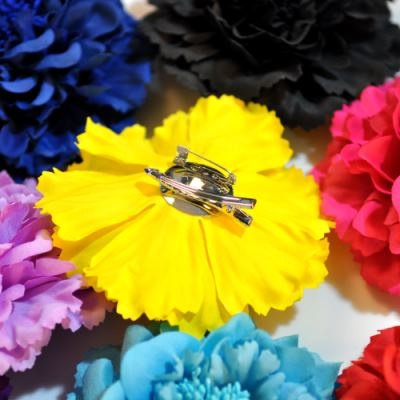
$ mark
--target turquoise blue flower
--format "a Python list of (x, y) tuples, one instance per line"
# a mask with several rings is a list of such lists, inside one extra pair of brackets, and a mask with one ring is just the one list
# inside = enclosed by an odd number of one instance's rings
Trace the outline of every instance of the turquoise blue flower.
[(127, 329), (122, 349), (112, 348), (104, 349), (93, 353), (77, 367), (75, 391), (67, 396), (67, 400), (245, 400), (320, 400), (331, 399), (340, 364), (324, 362), (318, 355), (298, 346), (297, 336), (292, 336), (274, 340), (265, 332), (256, 328), (250, 317), (245, 314), (239, 314), (231, 319), (226, 325), (216, 330), (200, 341), (190, 335), (179, 332), (167, 332), (155, 336), (143, 327), (134, 325)]

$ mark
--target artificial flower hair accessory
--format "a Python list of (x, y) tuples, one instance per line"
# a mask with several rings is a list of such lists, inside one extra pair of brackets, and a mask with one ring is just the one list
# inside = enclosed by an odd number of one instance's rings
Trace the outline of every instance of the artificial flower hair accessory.
[(339, 387), (336, 392), (336, 398), (339, 400), (354, 400), (358, 399), (369, 400), (398, 400), (400, 397), (400, 326), (397, 326), (383, 330), (378, 334), (372, 337), (361, 358), (353, 362), (351, 366), (345, 369), (339, 377), (338, 382)]
[(215, 400), (232, 399), (238, 400), (255, 399), (269, 400), (278, 399), (323, 400), (331, 399), (339, 367), (338, 363), (329, 363), (322, 360), (318, 355), (298, 346), (298, 338), (295, 336), (273, 339), (265, 332), (256, 328), (250, 318), (244, 314), (239, 314), (231, 319), (226, 325), (210, 333), (207, 337), (200, 340), (181, 332), (165, 332), (155, 336), (145, 328), (137, 325), (130, 326), (126, 332), (122, 349), (108, 348), (92, 352), (77, 368), (75, 390), (67, 396), (67, 400), (124, 400), (140, 400), (211, 399)]
[[(119, 135), (89, 121), (85, 133), (77, 138), (84, 163), (74, 165), (67, 171), (46, 172), (39, 178), (39, 189), (44, 196), (38, 205), (51, 214), (57, 226), (56, 243), (62, 250), (62, 258), (73, 261), (97, 291), (104, 291), (108, 299), (117, 302), (117, 310), (123, 317), (135, 320), (145, 313), (150, 319), (167, 321), (199, 336), (223, 324), (230, 316), (249, 308), (264, 316), (271, 308), (282, 310), (301, 298), (304, 288), (316, 287), (322, 282), (327, 272), (324, 263), (328, 254), (328, 244), (325, 235), (329, 230), (329, 222), (320, 217), (318, 190), (311, 176), (306, 178), (299, 169), (284, 167), (292, 152), (286, 140), (281, 138), (283, 127), (274, 113), (259, 105), (245, 103), (230, 96), (202, 98), (188, 113), (178, 112), (168, 117), (149, 140), (144, 128), (136, 124)], [(148, 167), (164, 172), (171, 169), (178, 144), (229, 169), (236, 177), (235, 194), (257, 200), (256, 207), (248, 211), (253, 220), (250, 226), (240, 223), (228, 211), (200, 215), (172, 205), (165, 197), (165, 185), (155, 180), (144, 171)], [(200, 183), (203, 199), (205, 189), (198, 175), (186, 175), (182, 176), (192, 189)], [(251, 127), (251, 135), (242, 134)]]
[(293, 1), (261, 0), (209, 0), (199, 1), (177, 0), (149, 0), (158, 8), (143, 21), (144, 31), (159, 50), (159, 56), (166, 70), (176, 76), (179, 81), (204, 95), (225, 93), (234, 95), (246, 101), (256, 101), (276, 110), (285, 125), (309, 129), (325, 123), (328, 116), (343, 104), (358, 96), (361, 90), (369, 84), (377, 84), (397, 72), (400, 66), (400, 29), (390, 21), (390, 14), (386, 0), (363, 0), (359, 1), (343, 0), (326, 1), (306, 0)]
[(341, 239), (350, 244), (356, 260), (361, 264), (361, 274), (367, 282), (393, 295), (400, 295), (400, 170), (399, 166), (400, 142), (400, 101), (400, 79), (398, 78), (379, 87), (368, 87), (362, 93), (359, 99), (335, 113), (331, 128), (333, 138), (328, 147), (326, 156), (314, 170), (314, 175), (320, 183), (323, 209), (326, 215), (336, 220), (336, 232)]
[(76, 135), (83, 131), (88, 116), (118, 131), (133, 123), (133, 113), (143, 101), (146, 93), (145, 86), (150, 81), (150, 64), (145, 58), (147, 43), (138, 33), (136, 21), (124, 11), (121, 0), (20, 0), (0, 2), (0, 169), (6, 169), (15, 177), (38, 176), (42, 171), (54, 167), (63, 168), (77, 158)]
[(59, 324), (75, 332), (82, 324), (90, 328), (103, 320), (107, 305), (102, 296), (82, 288), (83, 284), (81, 277), (77, 275), (67, 279), (66, 273), (74, 268), (73, 264), (58, 259), (58, 250), (53, 247), (51, 236), (53, 226), (49, 215), (41, 215), (34, 205), (41, 195), (35, 190), (35, 182), (31, 180), (18, 185), (4, 172), (0, 172), (0, 375), (4, 374), (10, 368), (15, 371), (22, 371), (33, 366), (36, 357), (49, 340), (53, 329)]

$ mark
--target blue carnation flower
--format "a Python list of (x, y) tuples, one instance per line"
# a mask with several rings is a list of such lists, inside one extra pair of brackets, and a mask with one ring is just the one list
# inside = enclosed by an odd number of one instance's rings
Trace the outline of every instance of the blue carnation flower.
[(150, 81), (150, 64), (145, 58), (147, 47), (138, 32), (136, 21), (124, 11), (121, 0), (0, 0), (0, 169), (6, 169), (15, 176), (37, 176), (44, 170), (54, 167), (62, 168), (77, 157), (76, 136), (84, 130), (86, 119), (90, 117), (118, 131), (133, 123), (133, 112), (143, 101), (146, 93), (145, 86)]
[(340, 364), (324, 362), (318, 355), (298, 346), (297, 336), (292, 336), (274, 340), (265, 332), (256, 328), (250, 318), (245, 314), (239, 314), (222, 327), (200, 341), (187, 334), (179, 332), (166, 332), (155, 337), (146, 329), (140, 326), (130, 326), (126, 332), (122, 350), (110, 348), (94, 353), (77, 366), (75, 392), (68, 395), (67, 400), (254, 400), (324, 400), (333, 398), (334, 385)]

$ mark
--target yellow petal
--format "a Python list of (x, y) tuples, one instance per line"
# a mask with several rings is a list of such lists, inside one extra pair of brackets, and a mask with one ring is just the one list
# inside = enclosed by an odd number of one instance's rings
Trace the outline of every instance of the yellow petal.
[(177, 145), (187, 146), (193, 151), (217, 163), (234, 172), (249, 171), (255, 172), (282, 167), (289, 159), (292, 153), (287, 141), (282, 138), (283, 128), (279, 120), (273, 112), (269, 112), (266, 107), (253, 104), (246, 105), (241, 101), (231, 96), (223, 96), (219, 98), (212, 96), (205, 99), (200, 99), (188, 114), (179, 112), (169, 117), (164, 121), (163, 126), (156, 129), (152, 143), (159, 154), (170, 157), (175, 154)]
[(47, 213), (51, 214), (54, 222), (59, 227), (58, 234), (62, 240), (76, 241), (84, 238), (95, 232), (122, 222), (131, 218), (150, 205), (160, 200), (158, 185), (141, 185), (142, 180), (147, 181), (148, 177), (143, 173), (131, 175), (109, 175), (101, 172), (85, 171), (74, 171), (62, 172), (57, 170), (53, 173), (46, 172), (39, 178), (38, 189), (44, 196), (36, 205)]
[(198, 311), (209, 288), (212, 283), (212, 276), (207, 266), (207, 257), (198, 218), (183, 214), (165, 203), (147, 210), (136, 217), (132, 222), (110, 240), (92, 259), (90, 266), (83, 270), (87, 276), (96, 276), (98, 288), (106, 291), (109, 298), (118, 302), (118, 310), (124, 317), (136, 319), (144, 312), (150, 319), (167, 319), (169, 314), (177, 308), (184, 313), (188, 312), (193, 313)]
[(241, 176), (240, 195), (254, 196), (258, 201), (255, 209), (249, 212), (254, 216), (254, 223), (249, 227), (240, 229), (238, 225), (222, 216), (204, 222), (206, 242), (219, 298), (230, 314), (238, 313), (249, 304), (257, 313), (264, 314), (271, 308), (284, 309), (300, 298), (304, 288), (318, 286), (327, 273), (324, 263), (328, 254), (327, 243), (322, 239), (329, 230), (329, 224), (318, 216), (317, 188), (314, 182), (299, 171), (292, 169), (267, 176), (251, 174)]
[(167, 319), (172, 326), (179, 326), (180, 330), (199, 338), (203, 337), (205, 332), (215, 330), (229, 320), (231, 316), (225, 309), (221, 302), (218, 300), (214, 284), (209, 284), (206, 297), (200, 309), (196, 314), (175, 312), (169, 315)]
[(119, 173), (131, 174), (137, 172), (142, 172), (144, 168), (156, 162), (160, 165), (160, 157), (155, 155), (150, 140), (146, 139), (146, 129), (139, 125), (135, 125), (124, 130), (121, 134), (117, 135), (110, 129), (94, 122), (88, 118), (85, 132), (78, 136), (78, 146), (82, 154), (83, 162), (79, 164), (74, 165), (72, 169), (101, 171), (109, 174), (114, 173), (121, 174)]
[(189, 145), (189, 138), (188, 115), (181, 111), (178, 112), (168, 117), (163, 121), (163, 125), (155, 129), (154, 135), (151, 140), (154, 149), (157, 154), (167, 157), (172, 161), (176, 153), (177, 145), (185, 146)]
[(194, 150), (232, 171), (236, 172), (249, 171), (253, 172), (282, 167), (289, 159), (292, 153), (287, 141), (282, 138), (283, 128), (275, 113), (269, 112), (266, 107), (260, 106), (256, 107), (251, 104), (247, 105), (231, 96), (223, 96), (219, 99), (215, 97), (200, 99), (190, 113), (190, 147)]

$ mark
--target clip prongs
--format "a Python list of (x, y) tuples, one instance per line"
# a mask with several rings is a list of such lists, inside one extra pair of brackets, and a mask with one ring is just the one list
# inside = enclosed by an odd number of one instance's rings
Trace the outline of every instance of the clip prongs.
[(177, 154), (174, 160), (174, 164), (184, 167), (186, 166), (187, 161), (189, 154), (191, 154), (227, 173), (229, 175), (225, 177), (228, 184), (233, 185), (236, 181), (236, 176), (230, 171), (224, 167), (198, 154), (183, 146), (178, 145), (177, 150)]

